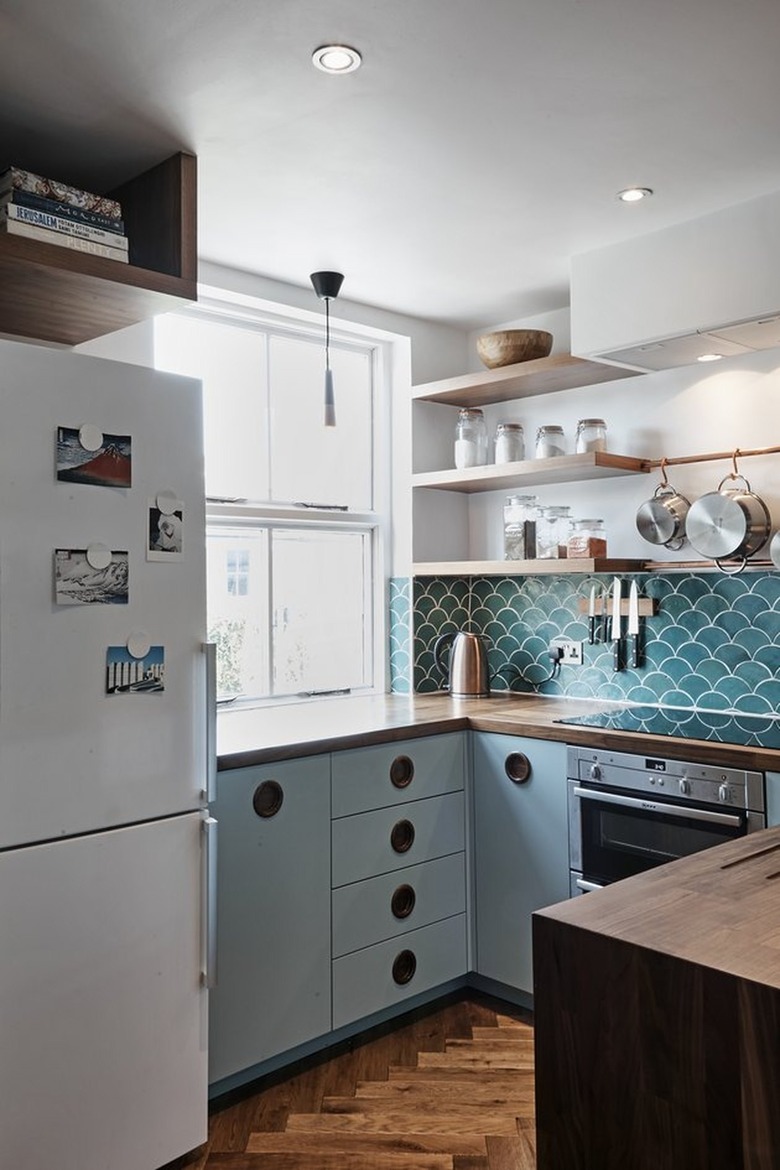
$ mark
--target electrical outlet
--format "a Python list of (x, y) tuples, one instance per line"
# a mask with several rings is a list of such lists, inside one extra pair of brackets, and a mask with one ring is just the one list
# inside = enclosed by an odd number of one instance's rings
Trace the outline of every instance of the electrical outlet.
[(555, 638), (550, 641), (550, 651), (556, 648), (563, 652), (559, 660), (561, 665), (583, 665), (583, 646), (582, 642), (563, 638)]

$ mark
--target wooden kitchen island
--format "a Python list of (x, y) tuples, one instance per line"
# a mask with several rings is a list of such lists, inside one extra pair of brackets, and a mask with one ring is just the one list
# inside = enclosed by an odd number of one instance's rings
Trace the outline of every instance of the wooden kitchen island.
[(780, 828), (771, 828), (534, 914), (534, 957), (538, 1170), (777, 1170), (780, 1166)]

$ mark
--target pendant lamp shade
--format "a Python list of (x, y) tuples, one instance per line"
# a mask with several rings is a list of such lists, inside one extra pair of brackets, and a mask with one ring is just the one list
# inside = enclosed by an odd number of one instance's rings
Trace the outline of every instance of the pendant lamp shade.
[(325, 377), (325, 389), (324, 422), (325, 426), (331, 427), (336, 425), (335, 412), (335, 403), (332, 372), (329, 359), (330, 332), (329, 315), (329, 301), (337, 297), (341, 288), (344, 278), (343, 274), (329, 271), (320, 271), (311, 274), (310, 278), (316, 294), (320, 300), (324, 300), (326, 312), (326, 331), (325, 354), (326, 358)]

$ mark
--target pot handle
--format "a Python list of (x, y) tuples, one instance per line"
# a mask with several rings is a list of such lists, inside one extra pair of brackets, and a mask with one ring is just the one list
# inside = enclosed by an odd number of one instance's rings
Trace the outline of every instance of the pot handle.
[(737, 567), (729, 569), (725, 568), (721, 560), (716, 558), (714, 562), (719, 570), (726, 575), (738, 575), (745, 569), (747, 562), (747, 558), (743, 556), (740, 560), (740, 562)]
[(729, 481), (741, 480), (744, 485), (746, 492), (753, 494), (750, 483), (741, 473), (731, 472), (725, 476), (720, 482), (717, 490), (720, 491), (725, 483)]
[(434, 643), (433, 648), (434, 661), (442, 676), (442, 689), (448, 689), (448, 671), (447, 667), (442, 660), (442, 654), (451, 644), (455, 636), (453, 632), (448, 632), (439, 636)]

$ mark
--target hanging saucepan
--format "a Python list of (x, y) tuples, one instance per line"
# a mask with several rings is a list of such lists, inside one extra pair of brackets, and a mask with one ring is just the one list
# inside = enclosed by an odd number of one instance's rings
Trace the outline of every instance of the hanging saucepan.
[(636, 526), (641, 536), (650, 543), (664, 546), (673, 550), (681, 548), (685, 542), (685, 522), (691, 503), (668, 483), (664, 481), (657, 488), (652, 498), (640, 505), (636, 517)]
[[(772, 531), (770, 513), (762, 499), (751, 491), (750, 485), (744, 477), (733, 473), (723, 478), (716, 492), (706, 493), (691, 505), (686, 520), (686, 533), (692, 547), (701, 555), (713, 559), (722, 572), (741, 572), (748, 558), (764, 545)], [(735, 568), (728, 570), (720, 563), (725, 557), (738, 559), (742, 562)], [(745, 490), (735, 487), (724, 490), (722, 485), (729, 481), (741, 480)]]

